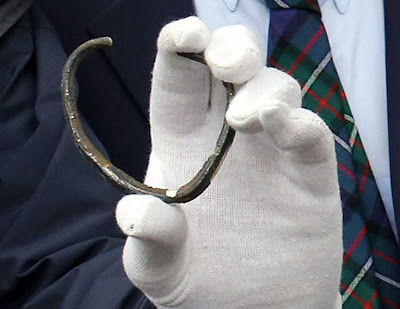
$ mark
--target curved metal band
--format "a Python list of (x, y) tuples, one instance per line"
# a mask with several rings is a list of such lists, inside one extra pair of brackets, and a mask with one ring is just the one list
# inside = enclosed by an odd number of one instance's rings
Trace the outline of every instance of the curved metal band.
[[(61, 88), (64, 113), (75, 143), (84, 156), (96, 166), (109, 182), (126, 194), (148, 194), (159, 198), (167, 203), (183, 203), (191, 201), (198, 196), (208, 187), (223, 161), (233, 141), (236, 132), (224, 121), (221, 132), (218, 138), (214, 151), (206, 161), (203, 166), (191, 180), (176, 190), (161, 189), (148, 186), (136, 180), (114, 165), (102, 155), (89, 139), (84, 131), (80, 120), (76, 102), (76, 93), (75, 88), (76, 80), (75, 75), (79, 65), (87, 54), (97, 48), (111, 46), (113, 41), (108, 36), (88, 41), (79, 46), (69, 57), (63, 69)], [(233, 85), (229, 83), (223, 83), (227, 90), (227, 104), (229, 104), (235, 93)], [(190, 54), (180, 53), (180, 55), (193, 60), (205, 64), (204, 57), (198, 54)]]

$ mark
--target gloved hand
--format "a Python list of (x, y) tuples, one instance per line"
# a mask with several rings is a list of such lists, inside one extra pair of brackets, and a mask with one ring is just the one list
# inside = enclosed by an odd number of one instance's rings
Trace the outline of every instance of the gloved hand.
[[(242, 26), (232, 26), (219, 29), (210, 36), (204, 24), (197, 18), (192, 17), (166, 25), (161, 32), (158, 41), (158, 53), (154, 68), (150, 109), (152, 148), (146, 183), (153, 186), (174, 189), (185, 183), (196, 173), (213, 149), (225, 115), (226, 93), (220, 80), (236, 83), (238, 91), (226, 115), (229, 124), (239, 132), (220, 170), (208, 189), (194, 201), (179, 205), (168, 205), (151, 196), (126, 196), (118, 203), (116, 214), (119, 226), (128, 237), (123, 254), (123, 263), (128, 276), (159, 308), (235, 308), (304, 309), (341, 308), (338, 294), (342, 255), (342, 220), (333, 137), (328, 128), (318, 116), (301, 108), (301, 92), (298, 83), (289, 76), (275, 69), (264, 67), (265, 53), (252, 33)], [(175, 52), (204, 52), (212, 72), (218, 79), (213, 78), (208, 67), (179, 56)]]

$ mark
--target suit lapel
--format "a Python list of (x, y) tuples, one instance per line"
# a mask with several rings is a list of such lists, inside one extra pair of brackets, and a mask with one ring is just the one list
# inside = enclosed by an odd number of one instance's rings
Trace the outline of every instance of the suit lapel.
[(400, 138), (400, 123), (399, 119), (400, 113), (400, 93), (399, 89), (400, 81), (400, 24), (399, 20), (400, 16), (400, 2), (396, 1), (385, 1), (385, 15), (386, 37), (386, 56), (387, 78), (388, 112), (389, 139), (390, 155), (391, 176), (393, 201), (394, 204), (398, 235), (400, 235)]
[(123, 84), (127, 89), (146, 117), (148, 114), (148, 101), (150, 89), (151, 72), (156, 51), (156, 42), (158, 34), (163, 25), (174, 19), (185, 17), (194, 14), (194, 8), (191, 0), (184, 0), (176, 1), (172, 0), (154, 1), (144, 1), (116, 0), (89, 25), (89, 30), (94, 38), (107, 35), (113, 38), (114, 46), (105, 51), (107, 57)]

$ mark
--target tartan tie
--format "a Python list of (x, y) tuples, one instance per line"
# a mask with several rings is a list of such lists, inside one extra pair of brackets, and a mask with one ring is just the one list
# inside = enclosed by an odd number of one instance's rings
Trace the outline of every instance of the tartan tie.
[(364, 150), (345, 95), (333, 62), (325, 29), (322, 23), (318, 0), (265, 0), (271, 11), (270, 20), (268, 64), (287, 72), (301, 83), (303, 98), (303, 107), (314, 111), (327, 123), (334, 135), (338, 166), (338, 170), (343, 212), (343, 239), (345, 252), (343, 259), (342, 278), (340, 288), (342, 298), (343, 308), (353, 309), (362, 308), (400, 308), (400, 261), (398, 248), (367, 158)]

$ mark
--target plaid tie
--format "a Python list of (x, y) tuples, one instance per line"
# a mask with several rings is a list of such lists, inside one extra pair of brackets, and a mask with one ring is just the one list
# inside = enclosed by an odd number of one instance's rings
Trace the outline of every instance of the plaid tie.
[(360, 308), (400, 308), (400, 261), (398, 248), (379, 193), (344, 92), (332, 60), (329, 44), (321, 18), (320, 8), (317, 0), (265, 0), (271, 11), (270, 21), (268, 61), (270, 66), (276, 67), (290, 74), (301, 83), (303, 96), (303, 106), (317, 113), (329, 126), (335, 137), (343, 213), (344, 232), (343, 238), (345, 251), (343, 261), (342, 278), (340, 288), (342, 298), (343, 308), (355, 309)]

